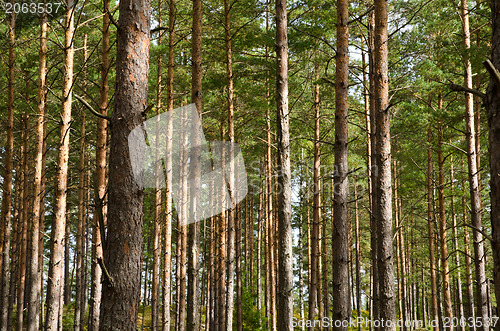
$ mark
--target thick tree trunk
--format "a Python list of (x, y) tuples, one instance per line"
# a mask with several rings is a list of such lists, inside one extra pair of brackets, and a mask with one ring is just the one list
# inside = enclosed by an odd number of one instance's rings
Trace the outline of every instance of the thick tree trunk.
[[(486, 103), (488, 112), (489, 141), (490, 163), (490, 183), (491, 191), (490, 195), (491, 203), (491, 214), (492, 236), (493, 240), (492, 245), (494, 263), (495, 293), (497, 298), (500, 298), (500, 174), (500, 82), (491, 78), (489, 84)], [(495, 68), (500, 68), (500, 49), (498, 46), (500, 43), (500, 1), (495, 0), (491, 2), (491, 6), (493, 19), (492, 38), (492, 63)], [(497, 307), (497, 317), (499, 313)]]
[(396, 330), (395, 323), (388, 323), (389, 320), (394, 322), (396, 317), (394, 287), (393, 236), (392, 223), (391, 158), (390, 117), (388, 93), (389, 92), (388, 73), (388, 0), (375, 0), (375, 57), (374, 70), (376, 125), (377, 148), (376, 153), (378, 171), (377, 182), (377, 212), (376, 217), (378, 236), (378, 266), (379, 300), (379, 317), (387, 322), (384, 330)]
[(66, 227), (67, 183), (68, 172), (70, 127), (72, 103), (73, 70), (74, 50), (74, 36), (75, 32), (74, 19), (75, 3), (73, 0), (69, 0), (65, 20), (65, 45), (64, 68), (64, 77), (62, 97), (63, 102), (62, 106), (60, 127), (59, 146), (57, 166), (55, 197), (54, 218), (52, 231), (53, 233), (50, 262), (51, 268), (48, 279), (46, 330), (51, 331), (59, 330), (62, 326), (58, 326), (60, 314), (63, 284), (65, 232)]
[[(334, 219), (332, 230), (333, 274), (333, 291), (332, 304), (334, 321), (347, 321), (350, 315), (349, 274), (349, 260), (348, 233), (349, 229), (348, 210), (348, 114), (348, 65), (349, 61), (348, 54), (348, 44), (349, 38), (348, 21), (349, 17), (348, 12), (349, 4), (347, 0), (337, 0), (337, 44), (335, 98), (335, 149), (334, 193), (333, 209)], [(343, 326), (335, 329), (347, 331), (347, 327)]]
[(119, 25), (117, 43), (115, 106), (111, 122), (111, 131), (109, 174), (109, 199), (108, 228), (104, 250), (105, 273), (110, 277), (104, 277), (101, 310), (100, 330), (135, 330), (140, 297), (140, 283), (142, 252), (143, 190), (134, 179), (128, 147), (128, 137), (131, 130), (142, 123), (142, 113), (147, 107), (149, 59), (149, 45), (151, 4), (149, 0), (124, 0), (119, 3)]
[(277, 299), (277, 328), (281, 331), (292, 331), (293, 301), (293, 273), (292, 244), (291, 187), (290, 150), (288, 95), (288, 46), (287, 23), (287, 15), (286, 0), (277, 0), (275, 5), (276, 15), (276, 51), (277, 83), (276, 87), (277, 119), (278, 167), (278, 184), (281, 189), (278, 193), (278, 276)]

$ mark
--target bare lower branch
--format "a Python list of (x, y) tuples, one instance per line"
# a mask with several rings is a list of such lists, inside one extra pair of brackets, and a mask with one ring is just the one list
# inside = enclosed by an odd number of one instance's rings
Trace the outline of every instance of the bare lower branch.
[(100, 118), (101, 118), (105, 119), (109, 121), (112, 119), (109, 117), (99, 113), (93, 109), (91, 105), (82, 98), (79, 96), (75, 94), (73, 94), (75, 98), (81, 102), (92, 114)]

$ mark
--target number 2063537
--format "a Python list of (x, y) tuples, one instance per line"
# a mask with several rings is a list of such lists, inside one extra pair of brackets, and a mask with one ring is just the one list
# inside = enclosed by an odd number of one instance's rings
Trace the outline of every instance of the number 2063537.
[(7, 2), (9, 3), (4, 3), (4, 9), (6, 14), (13, 14), (11, 13), (18, 14), (22, 13), (25, 14), (53, 14), (58, 13), (58, 11), (64, 9), (64, 3), (60, 2), (56, 3), (46, 2), (48, 3), (37, 3), (31, 2), (17, 3), (11, 3)]

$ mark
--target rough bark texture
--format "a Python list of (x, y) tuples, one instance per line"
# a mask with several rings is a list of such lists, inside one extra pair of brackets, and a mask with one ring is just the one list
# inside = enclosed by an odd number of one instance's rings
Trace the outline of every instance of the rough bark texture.
[(278, 269), (277, 312), (278, 330), (283, 331), (292, 331), (293, 301), (293, 294), (292, 290), (293, 284), (292, 228), (291, 217), (291, 179), (290, 156), (289, 127), (288, 92), (288, 48), (287, 25), (287, 15), (286, 0), (276, 0), (276, 36), (277, 80), (276, 100), (277, 104), (277, 127), (278, 149), (278, 163), (279, 171), (278, 182), (280, 189), (278, 196)]
[[(337, 0), (337, 44), (335, 98), (335, 143), (334, 192), (333, 210), (334, 220), (332, 231), (333, 273), (333, 291), (332, 304), (334, 321), (341, 321), (348, 320), (350, 314), (349, 277), (349, 240), (348, 199), (348, 115), (348, 43), (349, 37), (348, 22), (349, 18), (348, 11), (349, 4), (347, 0)], [(346, 326), (341, 326), (336, 330), (347, 330)]]
[[(390, 116), (388, 94), (389, 90), (388, 75), (388, 0), (375, 0), (374, 4), (375, 26), (375, 53), (374, 70), (376, 125), (377, 148), (376, 153), (378, 171), (376, 200), (377, 210), (376, 219), (378, 236), (377, 258), (379, 293), (379, 316), (381, 320), (394, 322), (396, 317), (394, 287), (395, 280), (394, 275), (393, 239), (392, 220), (391, 157)], [(395, 323), (387, 323), (384, 330), (396, 330)]]
[(66, 226), (66, 209), (67, 201), (66, 197), (68, 170), (70, 126), (72, 103), (73, 69), (74, 51), (74, 45), (73, 41), (75, 29), (74, 22), (74, 14), (75, 4), (73, 0), (69, 0), (65, 20), (65, 45), (64, 68), (64, 74), (61, 117), (60, 126), (59, 147), (57, 165), (54, 216), (54, 222), (52, 226), (53, 237), (52, 242), (50, 262), (52, 268), (49, 273), (48, 284), (46, 327), (46, 331), (53, 331), (58, 330), (59, 317), (60, 313), (63, 284), (65, 232)]
[[(488, 114), (489, 140), (490, 166), (490, 183), (491, 191), (490, 195), (491, 203), (491, 214), (492, 236), (493, 240), (492, 244), (494, 264), (495, 290), (496, 297), (500, 299), (500, 85), (492, 79), (490, 79), (487, 95), (487, 102), (486, 102)], [(496, 0), (491, 2), (493, 19), (492, 42), (492, 54), (491, 61), (495, 68), (500, 68), (500, 1)]]
[(433, 320), (438, 320), (437, 288), (436, 277), (435, 251), (434, 232), (433, 226), (434, 220), (434, 201), (433, 178), (432, 142), (433, 141), (432, 132), (432, 128), (429, 123), (428, 132), (428, 144), (427, 180), (427, 213), (428, 223), (427, 221), (428, 229), (429, 251), (430, 279), (431, 285), (431, 300), (432, 316)]
[(132, 129), (141, 124), (143, 111), (147, 109), (151, 4), (149, 0), (126, 0), (119, 3), (119, 22), (116, 67), (116, 82), (115, 105), (111, 123), (110, 159), (109, 164), (109, 201), (108, 226), (104, 254), (104, 263), (110, 278), (104, 276), (101, 309), (100, 330), (135, 330), (140, 297), (140, 283), (142, 248), (143, 189), (136, 182), (132, 171), (128, 145), (128, 136)]
[(39, 252), (40, 230), (40, 219), (41, 205), (43, 200), (42, 191), (43, 159), (44, 150), (43, 146), (45, 134), (44, 129), (46, 105), (46, 84), (45, 86), (47, 67), (46, 55), (47, 53), (47, 19), (45, 14), (41, 17), (40, 38), (39, 65), (38, 72), (39, 76), (38, 87), (37, 113), (36, 124), (35, 159), (34, 182), (33, 193), (34, 195), (31, 231), (31, 248), (30, 271), (31, 284), (29, 298), (27, 331), (37, 331), (40, 326), (40, 306), (41, 282), (35, 280), (41, 279), (41, 269), (39, 265)]
[[(187, 330), (198, 330), (199, 324), (199, 275), (200, 237), (200, 222), (189, 224), (188, 241), (188, 275), (187, 298)], [(202, 109), (202, 10), (202, 0), (193, 0), (192, 43), (192, 64), (191, 73), (192, 77), (191, 90), (191, 102), (195, 104), (199, 116), (201, 121)], [(195, 215), (200, 193), (198, 187), (201, 175), (201, 154), (196, 147), (193, 152), (191, 170), (196, 182), (190, 193), (190, 211)], [(192, 146), (199, 146), (201, 138), (197, 133), (193, 137)]]

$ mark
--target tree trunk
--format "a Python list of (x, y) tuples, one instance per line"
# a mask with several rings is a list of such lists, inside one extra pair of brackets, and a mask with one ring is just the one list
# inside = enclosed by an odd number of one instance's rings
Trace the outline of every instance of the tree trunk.
[[(492, 245), (494, 264), (495, 293), (497, 298), (500, 298), (500, 175), (500, 101), (500, 83), (492, 78), (488, 86), (486, 107), (488, 112), (489, 144), (490, 160), (490, 183), (491, 191), (490, 195), (491, 201), (491, 214), (492, 236), (493, 240)], [(500, 1), (492, 1), (491, 8), (493, 16), (492, 39), (492, 45), (498, 45), (500, 42)], [(492, 55), (491, 57), (493, 66), (498, 69), (500, 66), (500, 49), (496, 46), (492, 48)], [(499, 314), (497, 306), (497, 316)]]
[[(455, 252), (454, 256), (455, 264), (455, 268), (457, 269), (456, 276), (457, 298), (456, 302), (457, 308), (457, 319), (465, 318), (464, 312), (462, 287), (461, 272), (460, 253), (458, 241), (458, 235), (457, 220), (454, 197), (454, 176), (453, 155), (450, 155), (450, 191), (451, 189), (450, 203), (452, 220), (453, 236), (453, 243)], [(463, 324), (459, 324), (460, 331), (465, 331), (465, 327)]]
[[(316, 307), (320, 300), (321, 289), (319, 264), (320, 256), (319, 241), (320, 243), (320, 210), (320, 169), (321, 165), (320, 156), (320, 120), (319, 97), (319, 84), (314, 84), (314, 99), (314, 146), (313, 181), (313, 212), (311, 232), (311, 270), (309, 296), (309, 320), (314, 320), (317, 310), (319, 314), (321, 312)], [(315, 64), (315, 79), (319, 80), (319, 68), (318, 64)]]
[(46, 58), (47, 52), (47, 16), (42, 14), (40, 32), (41, 30), (40, 41), (39, 62), (38, 75), (39, 73), (36, 127), (34, 185), (33, 190), (34, 198), (31, 231), (31, 243), (30, 275), (31, 283), (28, 310), (28, 318), (27, 331), (37, 331), (40, 327), (40, 309), (41, 283), (39, 280), (42, 275), (39, 260), (40, 249), (39, 244), (41, 236), (40, 233), (40, 224), (41, 206), (44, 200), (42, 194), (42, 179), (44, 168), (43, 160), (45, 131), (44, 130), (45, 123), (46, 99), (46, 84), (47, 62)]
[[(438, 166), (439, 170), (438, 177), (438, 193), (439, 215), (439, 231), (441, 255), (442, 271), (442, 283), (444, 299), (444, 304), (445, 316), (451, 321), (453, 317), (452, 303), (451, 298), (451, 289), (449, 277), (448, 252), (447, 243), (447, 233), (446, 235), (447, 228), (445, 211), (444, 178), (444, 167), (443, 144), (443, 125), (442, 121), (438, 120)], [(442, 109), (442, 95), (439, 93), (438, 109)], [(453, 326), (446, 329), (453, 329)]]
[[(388, 93), (389, 92), (388, 75), (388, 0), (375, 0), (375, 64), (374, 73), (375, 95), (376, 127), (377, 147), (376, 152), (378, 172), (377, 183), (377, 212), (376, 217), (378, 236), (378, 261), (379, 309), (380, 319), (395, 321), (396, 315), (395, 307), (394, 286), (393, 245), (391, 183), (391, 149), (390, 126), (390, 117)], [(396, 330), (395, 323), (386, 324), (385, 330)]]
[[(154, 215), (153, 238), (153, 272), (152, 295), (151, 310), (152, 308), (151, 323), (151, 331), (158, 331), (159, 327), (159, 298), (160, 276), (160, 268), (162, 252), (161, 238), (162, 206), (162, 192), (160, 180), (160, 175), (163, 171), (161, 162), (157, 162), (155, 166), (155, 202)], [(162, 105), (161, 101), (162, 83), (161, 75), (162, 73), (162, 55), (160, 52), (157, 57), (156, 106), (157, 115), (160, 115)], [(159, 27), (162, 27), (162, 0), (158, 1), (158, 13), (157, 19)], [(159, 139), (155, 139), (155, 150), (158, 152), (160, 145)], [(158, 47), (162, 44), (162, 34), (160, 33), (157, 40)], [(159, 133), (159, 122), (157, 122), (157, 138)], [(156, 155), (156, 160), (159, 160), (159, 155)], [(165, 183), (168, 185), (168, 179)]]
[[(86, 288), (84, 281), (85, 263), (84, 265), (85, 247), (86, 211), (86, 186), (85, 188), (86, 170), (87, 170), (85, 166), (86, 160), (85, 156), (86, 150), (86, 109), (81, 109), (81, 116), (80, 139), (79, 173), (78, 188), (78, 217), (76, 243), (76, 285), (75, 292), (76, 296), (75, 300), (74, 319), (74, 331), (79, 331), (84, 329), (84, 325), (80, 324), (81, 317), (85, 314), (85, 308), (83, 304), (83, 298)], [(88, 56), (87, 49), (87, 34), (85, 34), (83, 47), (84, 55), (84, 61), (83, 84), (84, 93), (86, 93), (87, 70), (86, 65)]]
[(119, 26), (117, 39), (116, 80), (115, 106), (111, 121), (111, 131), (109, 173), (109, 199), (108, 228), (104, 250), (105, 274), (110, 274), (104, 278), (101, 308), (100, 330), (135, 330), (140, 297), (140, 282), (143, 238), (142, 240), (143, 190), (134, 179), (128, 147), (128, 137), (131, 130), (142, 123), (142, 113), (147, 107), (149, 59), (149, 44), (151, 4), (149, 0), (126, 0), (119, 3)]
[(60, 127), (59, 146), (57, 165), (53, 229), (53, 237), (51, 251), (50, 263), (52, 267), (48, 277), (46, 331), (52, 331), (59, 330), (62, 326), (58, 326), (61, 303), (63, 284), (65, 232), (66, 226), (67, 185), (69, 152), (69, 144), (72, 101), (73, 70), (74, 50), (74, 36), (75, 32), (74, 19), (75, 3), (73, 0), (69, 0), (65, 20), (65, 45), (64, 68), (64, 77), (62, 98), (63, 102), (62, 106)]
[[(166, 160), (165, 165), (166, 171), (165, 208), (165, 218), (164, 241), (165, 248), (164, 252), (163, 289), (162, 306), (163, 304), (162, 319), (163, 324), (162, 331), (170, 331), (171, 319), (170, 314), (172, 279), (171, 273), (172, 265), (172, 243), (171, 239), (172, 235), (172, 195), (170, 186), (172, 182), (172, 158), (171, 154), (172, 144), (172, 140), (168, 138), (166, 149)], [(175, 0), (169, 0), (169, 47), (168, 58), (167, 81), (167, 111), (173, 111), (174, 88), (173, 84), (174, 78), (175, 54), (175, 13), (176, 7)], [(173, 124), (170, 120), (167, 132), (172, 132), (173, 128)]]
[(290, 151), (289, 130), (288, 87), (288, 46), (287, 23), (287, 15), (286, 0), (277, 0), (275, 5), (276, 15), (276, 46), (277, 88), (276, 92), (277, 114), (278, 172), (278, 184), (281, 189), (278, 193), (278, 269), (277, 306), (277, 328), (281, 331), (292, 331), (293, 301), (293, 275), (292, 244), (291, 187)]
[[(334, 219), (332, 230), (333, 274), (333, 290), (332, 305), (334, 321), (345, 321), (349, 319), (350, 314), (349, 275), (349, 262), (348, 233), (349, 229), (348, 210), (348, 132), (348, 66), (349, 60), (348, 56), (349, 36), (348, 23), (349, 17), (348, 10), (349, 4), (347, 0), (337, 0), (337, 44), (335, 98), (335, 149), (334, 193), (333, 209)], [(348, 330), (343, 324), (338, 330)]]
[[(235, 284), (234, 280), (235, 264), (235, 214), (236, 210), (234, 204), (232, 209), (228, 211), (227, 216), (227, 275), (226, 312), (226, 331), (233, 331), (234, 290)], [(234, 92), (233, 83), (232, 51), (231, 38), (230, 11), (229, 0), (224, 0), (224, 21), (225, 39), (226, 61), (226, 72), (228, 111), (228, 134), (230, 143), (234, 141), (234, 115), (233, 92)], [(232, 165), (232, 161), (227, 165), (230, 178), (229, 186), (232, 188), (234, 185), (234, 175)], [(233, 160), (233, 156), (229, 155), (229, 160)], [(226, 152), (233, 153), (232, 148)], [(229, 191), (231, 195), (232, 190)], [(231, 196), (231, 200), (234, 198)]]
[[(477, 166), (474, 117), (473, 102), (473, 97), (471, 93), (465, 93), (466, 123), (467, 128), (466, 133), (468, 161), (469, 183), (471, 202), (471, 220), (472, 226), (479, 230), (473, 230), (474, 244), (474, 256), (476, 273), (477, 289), (478, 316), (484, 321), (488, 319), (486, 278), (485, 271), (485, 262), (483, 236), (481, 232), (482, 228), (479, 185), (478, 178), (478, 170)], [(470, 49), (469, 14), (467, 6), (467, 0), (461, 0), (461, 11), (464, 37), (463, 42), (466, 49)], [(472, 88), (472, 68), (470, 60), (467, 58), (464, 63), (465, 64), (464, 83), (465, 87)], [(488, 328), (484, 322), (482, 329), (486, 331)]]
[[(430, 277), (431, 277), (431, 290), (432, 312), (432, 318), (434, 321), (438, 321), (438, 315), (437, 292), (435, 251), (434, 234), (433, 224), (434, 222), (434, 208), (433, 210), (434, 202), (433, 177), (432, 143), (432, 128), (429, 123), (428, 132), (428, 139), (427, 179), (427, 207), (428, 229), (429, 251)], [(434, 330), (438, 329), (434, 326)]]
[(2, 251), (1, 258), (2, 262), (1, 267), (0, 301), (2, 306), (0, 313), (0, 330), (7, 331), (8, 317), (9, 287), (10, 265), (11, 220), (12, 196), (12, 190), (13, 182), (12, 178), (13, 170), (13, 140), (14, 124), (15, 72), (15, 13), (10, 14), (9, 31), (9, 47), (8, 70), (8, 84), (7, 117), (6, 124), (7, 138), (4, 157), (5, 158), (3, 180), (2, 205), (0, 225), (1, 234), (0, 238)]
[[(198, 330), (199, 316), (199, 267), (198, 262), (200, 254), (200, 224), (196, 217), (196, 210), (199, 199), (200, 193), (199, 189), (201, 173), (201, 155), (197, 147), (191, 152), (192, 164), (189, 171), (194, 175), (195, 183), (192, 187), (190, 194), (190, 211), (196, 222), (189, 224), (188, 235), (188, 269), (187, 300), (187, 330)], [(202, 109), (202, 22), (203, 18), (202, 9), (202, 0), (193, 0), (192, 42), (192, 67), (191, 75), (192, 79), (191, 90), (191, 102), (195, 104), (199, 116), (201, 121)], [(196, 132), (193, 137), (192, 146), (200, 146), (201, 138)]]

